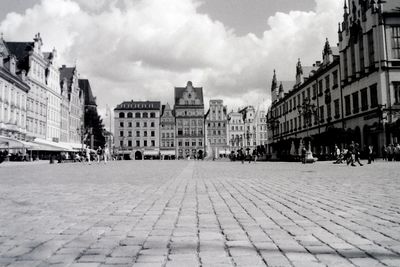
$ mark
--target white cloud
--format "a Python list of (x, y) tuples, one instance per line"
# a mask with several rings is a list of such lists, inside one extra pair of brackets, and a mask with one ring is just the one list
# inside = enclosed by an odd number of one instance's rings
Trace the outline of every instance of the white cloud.
[(4, 32), (6, 40), (31, 40), (36, 32), (40, 32), (47, 50), (56, 47), (61, 55), (61, 62), (71, 64), (77, 59), (79, 69), (83, 77), (89, 78), (101, 108), (107, 104), (114, 106), (124, 100), (137, 99), (158, 99), (173, 104), (173, 86), (184, 86), (188, 80), (192, 80), (195, 86), (203, 86), (207, 99), (216, 97), (225, 99), (231, 110), (240, 105), (251, 104), (258, 105), (264, 98), (268, 100), (273, 68), (277, 69), (278, 78), (284, 80), (294, 79), (296, 59), (301, 57), (304, 64), (311, 64), (316, 60), (320, 60), (323, 43), (327, 36), (334, 45), (337, 41), (337, 23), (341, 14), (340, 3), (336, 0), (316, 0), (316, 10), (307, 12), (293, 11), (286, 13), (277, 13), (268, 19), (268, 28), (260, 39), (253, 34), (238, 36), (220, 22), (211, 20), (209, 16), (196, 12), (200, 2), (193, 0), (152, 0), (126, 1), (122, 4), (116, 1), (58, 0), (43, 0), (23, 14), (10, 13), (0, 24), (0, 31)]

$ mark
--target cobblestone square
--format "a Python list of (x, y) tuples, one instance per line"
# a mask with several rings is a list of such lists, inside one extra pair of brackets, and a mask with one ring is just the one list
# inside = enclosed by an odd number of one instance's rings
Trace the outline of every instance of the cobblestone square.
[(110, 266), (221, 266), (321, 267), (326, 266), (400, 266), (400, 164), (392, 162), (379, 162), (361, 167), (350, 167), (324, 162), (308, 165), (296, 163), (261, 163), (178, 161), (121, 161), (104, 164), (76, 164), (0, 166), (0, 266), (69, 266), (73, 267)]

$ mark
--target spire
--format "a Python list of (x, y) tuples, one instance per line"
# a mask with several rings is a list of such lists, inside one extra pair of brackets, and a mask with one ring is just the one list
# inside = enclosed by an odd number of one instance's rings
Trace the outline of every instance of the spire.
[(277, 86), (277, 84), (276, 71), (274, 68), (274, 72), (272, 81), (271, 90), (273, 91)]
[(284, 90), (282, 82), (280, 82), (279, 89), (279, 99), (283, 99), (284, 97)]
[(344, 0), (344, 12), (346, 15), (348, 11), (347, 0)]

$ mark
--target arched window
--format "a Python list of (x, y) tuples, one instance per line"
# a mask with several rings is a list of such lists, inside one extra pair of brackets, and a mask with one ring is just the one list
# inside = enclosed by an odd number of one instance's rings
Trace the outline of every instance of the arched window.
[(150, 118), (155, 118), (156, 116), (157, 115), (153, 112), (151, 113), (150, 114)]
[(143, 118), (148, 118), (148, 113), (144, 112), (143, 114)]
[(125, 113), (124, 112), (120, 112), (119, 114), (119, 118), (125, 118)]
[(127, 113), (127, 118), (132, 118), (133, 116), (134, 115), (130, 112)]
[(140, 118), (141, 116), (142, 115), (138, 112), (135, 113), (135, 118)]

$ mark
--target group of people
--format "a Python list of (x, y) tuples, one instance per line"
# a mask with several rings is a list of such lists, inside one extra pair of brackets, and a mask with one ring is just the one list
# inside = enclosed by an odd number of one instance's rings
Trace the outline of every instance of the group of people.
[[(363, 165), (360, 160), (361, 156), (361, 152), (360, 145), (358, 144), (353, 141), (347, 146), (349, 147), (345, 147), (341, 150), (336, 144), (335, 147), (335, 152), (336, 160), (333, 164), (340, 164), (346, 162), (349, 167), (349, 165), (355, 167), (356, 163), (360, 165), (358, 166), (363, 166)], [(375, 160), (374, 156), (375, 154), (373, 145), (369, 145), (366, 149), (366, 153), (368, 154), (368, 164), (370, 164)]]
[[(99, 164), (103, 159), (104, 163), (106, 163), (110, 156), (110, 152), (108, 146), (106, 145), (104, 149), (100, 146), (95, 151), (93, 161), (97, 161)], [(85, 151), (85, 156), (86, 162), (90, 165), (92, 161), (91, 149), (88, 146)]]
[(400, 161), (400, 144), (389, 144), (391, 145), (383, 146), (382, 149), (382, 156), (383, 160), (392, 161)]

